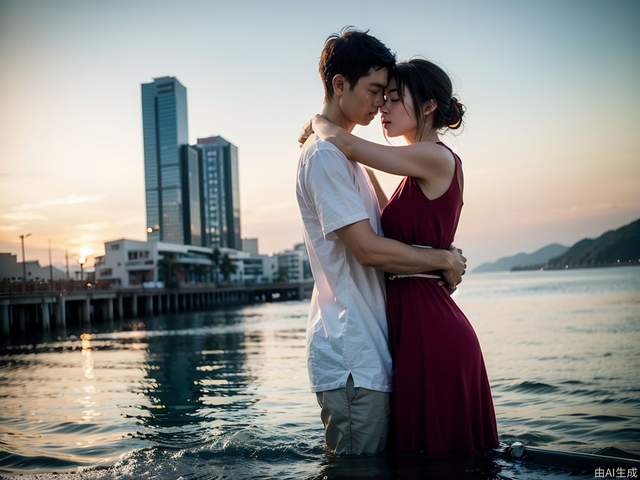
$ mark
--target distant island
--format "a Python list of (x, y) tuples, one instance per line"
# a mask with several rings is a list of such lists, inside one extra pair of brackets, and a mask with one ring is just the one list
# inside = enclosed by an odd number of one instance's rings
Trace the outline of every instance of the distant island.
[(539, 270), (551, 270), (636, 265), (640, 265), (640, 218), (631, 223), (614, 230), (608, 231), (594, 239), (586, 238), (569, 247), (558, 244), (551, 244), (530, 254), (522, 253), (513, 256), (501, 258), (494, 262), (483, 264), (473, 270), (474, 273), (508, 271)]

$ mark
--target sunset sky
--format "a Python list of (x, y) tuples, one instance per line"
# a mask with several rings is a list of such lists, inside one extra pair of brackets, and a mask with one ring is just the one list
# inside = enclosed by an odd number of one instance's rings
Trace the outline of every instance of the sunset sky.
[[(140, 84), (158, 76), (175, 75), (188, 89), (189, 139), (219, 134), (239, 146), (242, 237), (259, 237), (261, 253), (273, 253), (301, 241), (301, 226), (295, 196), (295, 172), (299, 150), (295, 139), (302, 124), (321, 108), (323, 90), (316, 68), (325, 37), (348, 24), (368, 30), (388, 45), (401, 60), (418, 54), (434, 61), (450, 72), (456, 93), (469, 110), (464, 129), (444, 138), (462, 157), (465, 174), (465, 204), (456, 242), (466, 253), (472, 266), (505, 255), (534, 250), (555, 241), (569, 245), (586, 236), (595, 236), (640, 217), (640, 27), (640, 2), (547, 1), (437, 2), (323, 2), (312, 4), (295, 1), (200, 2), (122, 1), (0, 1), (0, 252), (19, 253), (19, 234), (28, 233), (27, 258), (47, 263), (47, 242), (51, 239), (54, 263), (64, 263), (64, 252), (101, 254), (104, 241), (119, 238), (145, 239), (144, 189)], [(357, 128), (355, 133), (384, 143), (378, 117), (368, 128)], [(391, 193), (400, 179), (386, 174), (382, 185)]]

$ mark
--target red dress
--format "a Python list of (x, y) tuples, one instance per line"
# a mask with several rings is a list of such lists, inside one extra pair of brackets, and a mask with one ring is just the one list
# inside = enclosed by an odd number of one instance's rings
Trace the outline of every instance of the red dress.
[[(417, 277), (392, 279), (386, 281), (390, 345), (394, 366), (391, 431), (393, 448), (400, 453), (421, 452), (430, 458), (454, 455), (472, 455), (485, 449), (498, 447), (498, 437), (492, 397), (480, 345), (471, 324), (445, 289), (437, 285), (437, 280)], [(459, 157), (445, 145), (439, 142), (451, 151), (455, 159), (455, 173), (449, 189), (440, 197), (430, 201), (424, 194), (415, 178), (405, 177), (394, 193), (382, 214), (382, 225), (385, 236), (409, 244), (426, 245), (440, 249), (447, 249), (453, 242), (462, 206), (462, 169)]]

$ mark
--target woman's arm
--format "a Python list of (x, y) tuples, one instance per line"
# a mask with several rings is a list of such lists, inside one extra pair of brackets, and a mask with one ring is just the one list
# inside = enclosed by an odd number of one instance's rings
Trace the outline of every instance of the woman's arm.
[(388, 203), (388, 198), (386, 194), (381, 187), (373, 170), (369, 168), (366, 168), (367, 173), (372, 184), (374, 188), (378, 202), (380, 210), (381, 212), (385, 208)]
[(454, 167), (454, 160), (448, 150), (434, 143), (424, 142), (407, 146), (387, 146), (368, 141), (351, 134), (342, 128), (334, 124), (321, 115), (316, 115), (312, 121), (313, 130), (319, 137), (336, 145), (349, 159), (388, 173), (425, 179), (450, 175)]

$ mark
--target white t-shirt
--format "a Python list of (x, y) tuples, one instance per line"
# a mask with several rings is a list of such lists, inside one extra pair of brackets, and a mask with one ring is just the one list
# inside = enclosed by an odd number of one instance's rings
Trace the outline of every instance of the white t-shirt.
[(334, 232), (340, 228), (368, 218), (374, 232), (381, 236), (380, 213), (374, 190), (364, 169), (359, 164), (349, 161), (340, 150), (331, 143), (313, 136), (304, 144), (300, 157), (297, 176), (297, 198), (304, 226), (304, 239), (309, 256), (312, 273), (315, 281), (307, 327), (307, 362), (312, 391), (317, 392), (340, 388), (346, 385), (349, 374), (353, 376), (354, 386), (385, 392), (391, 391), (392, 362), (389, 351), (383, 273), (374, 268), (361, 265)]

